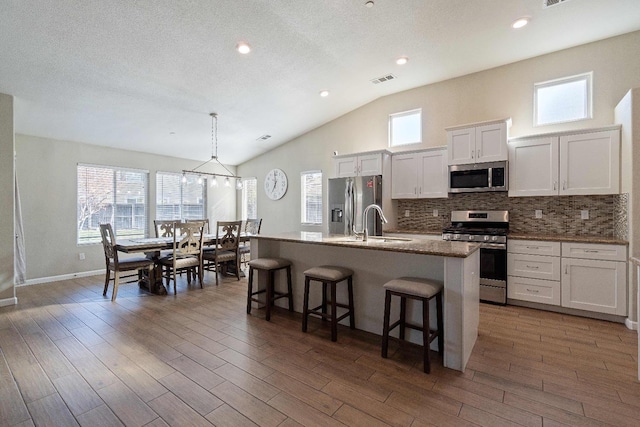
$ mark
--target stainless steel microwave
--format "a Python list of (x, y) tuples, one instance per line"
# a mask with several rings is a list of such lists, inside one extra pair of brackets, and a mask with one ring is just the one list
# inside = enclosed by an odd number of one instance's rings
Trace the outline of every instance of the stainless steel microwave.
[(507, 161), (501, 161), (499, 162), (481, 163), (449, 166), (449, 193), (474, 192), (508, 191), (508, 172)]

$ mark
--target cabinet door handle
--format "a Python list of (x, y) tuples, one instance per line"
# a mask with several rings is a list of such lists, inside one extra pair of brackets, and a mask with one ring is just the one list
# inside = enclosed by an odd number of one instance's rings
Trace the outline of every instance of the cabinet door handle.
[(471, 153), (471, 158), (473, 159), (475, 154), (475, 150), (472, 150)]
[(563, 190), (566, 190), (566, 181), (563, 181)]
[(540, 248), (537, 246), (528, 246), (525, 248), (530, 249), (536, 249), (536, 250)]
[(553, 185), (553, 189), (554, 191), (557, 190), (557, 181), (554, 181)]
[(568, 265), (565, 265), (565, 275), (568, 275)]
[(540, 267), (538, 266), (534, 266), (526, 265), (527, 268), (532, 269), (537, 269)]
[(476, 154), (478, 159), (479, 158), (481, 157), (481, 150), (477, 150)]
[(527, 291), (533, 293), (539, 293), (539, 290), (532, 289), (526, 288)]
[(597, 250), (587, 250), (589, 249), (583, 251), (586, 253), (599, 253), (599, 251)]
[(414, 194), (418, 195), (417, 194), (417, 187), (414, 187)]

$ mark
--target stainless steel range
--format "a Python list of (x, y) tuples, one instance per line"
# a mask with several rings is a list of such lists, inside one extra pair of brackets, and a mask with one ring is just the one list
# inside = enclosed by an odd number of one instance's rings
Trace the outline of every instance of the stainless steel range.
[(443, 239), (452, 241), (477, 242), (481, 244), (480, 253), (480, 301), (506, 305), (507, 291), (507, 252), (506, 247), (509, 222), (509, 211), (451, 211), (451, 226), (443, 230)]

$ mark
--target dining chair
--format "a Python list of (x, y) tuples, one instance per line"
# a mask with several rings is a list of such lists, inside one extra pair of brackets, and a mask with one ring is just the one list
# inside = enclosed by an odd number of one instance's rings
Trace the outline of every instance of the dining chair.
[(245, 265), (249, 262), (250, 249), (250, 242), (248, 236), (260, 234), (262, 219), (259, 219), (249, 219), (245, 220), (244, 228), (244, 232), (247, 238), (239, 247), (239, 253), (241, 257), (240, 265)]
[(240, 232), (242, 221), (218, 221), (216, 227), (216, 243), (215, 250), (204, 252), (203, 257), (207, 264), (206, 266), (207, 270), (215, 272), (216, 278), (216, 287), (218, 284), (218, 275), (222, 263), (235, 262), (235, 271), (237, 279), (240, 280), (239, 251)]
[[(119, 284), (122, 279), (136, 278), (135, 280), (131, 280), (121, 283), (129, 283), (138, 282), (143, 279), (142, 275), (143, 269), (150, 269), (154, 264), (153, 260), (143, 257), (127, 258), (119, 259), (115, 236), (111, 224), (100, 224), (100, 229), (105, 257), (106, 267), (106, 275), (103, 296), (106, 296), (109, 283), (112, 279), (114, 283), (111, 300), (115, 302)], [(121, 275), (121, 272), (131, 272), (136, 270), (136, 273), (131, 274)], [(111, 278), (111, 272), (113, 272), (113, 278)]]
[(170, 237), (174, 237), (175, 234), (179, 232), (181, 222), (177, 220), (154, 220), (154, 226), (155, 234), (156, 238)]
[(193, 268), (197, 270), (201, 288), (203, 287), (203, 270), (202, 246), (204, 222), (190, 222), (188, 223), (181, 223), (179, 229), (181, 233), (174, 233), (173, 237), (172, 254), (159, 259), (159, 264), (164, 267), (164, 275), (166, 286), (168, 287), (172, 279), (174, 283), (174, 295), (177, 294), (176, 283), (176, 274), (182, 272), (187, 272), (187, 280), (190, 285), (191, 281), (191, 276), (190, 272)]
[(206, 234), (210, 234), (209, 219), (186, 219), (185, 222), (203, 222), (204, 224), (204, 233)]

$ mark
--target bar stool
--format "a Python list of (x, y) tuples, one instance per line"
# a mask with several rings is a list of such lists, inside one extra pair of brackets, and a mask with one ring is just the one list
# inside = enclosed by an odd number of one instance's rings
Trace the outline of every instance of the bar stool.
[[(334, 266), (329, 266), (325, 265), (308, 269), (304, 272), (305, 278), (305, 282), (302, 331), (306, 333), (307, 329), (309, 315), (314, 315), (331, 322), (331, 339), (334, 343), (337, 339), (337, 323), (349, 315), (350, 320), (350, 328), (355, 330), (355, 321), (353, 299), (353, 285), (352, 281), (353, 271), (347, 268)], [(314, 308), (309, 309), (309, 291), (311, 281), (322, 282), (322, 304)], [(347, 279), (348, 287), (348, 304), (338, 303), (336, 300), (336, 284)], [(347, 312), (338, 317), (337, 312), (337, 307), (346, 308)], [(330, 301), (327, 301), (327, 286), (330, 286)], [(327, 305), (329, 304), (331, 308), (331, 313), (327, 315)]]
[[(271, 307), (275, 300), (282, 298), (288, 298), (289, 306), (289, 311), (293, 311), (292, 283), (291, 276), (291, 261), (280, 258), (258, 258), (249, 261), (248, 291), (247, 300), (247, 314), (251, 314), (251, 302), (260, 302), (258, 298), (253, 296), (266, 292), (266, 320), (270, 321)], [(274, 288), (274, 276), (276, 270), (286, 269), (287, 273), (287, 284), (288, 288), (287, 292), (277, 292)], [(264, 289), (253, 291), (253, 277), (254, 269), (264, 273), (266, 280), (266, 285)]]
[[(430, 374), (430, 344), (437, 336), (438, 340), (438, 349), (441, 355), (444, 349), (442, 296), (443, 290), (443, 284), (437, 281), (421, 278), (410, 277), (396, 278), (384, 284), (385, 294), (385, 304), (382, 346), (382, 357), (387, 358), (388, 350), (389, 332), (400, 325), (399, 340), (405, 340), (405, 328), (409, 328), (423, 332), (424, 372)], [(421, 301), (423, 305), (423, 327), (406, 322), (406, 298)], [(400, 296), (400, 319), (389, 326), (391, 296)], [(437, 321), (437, 330), (431, 330), (429, 324), (429, 301), (436, 297)]]

